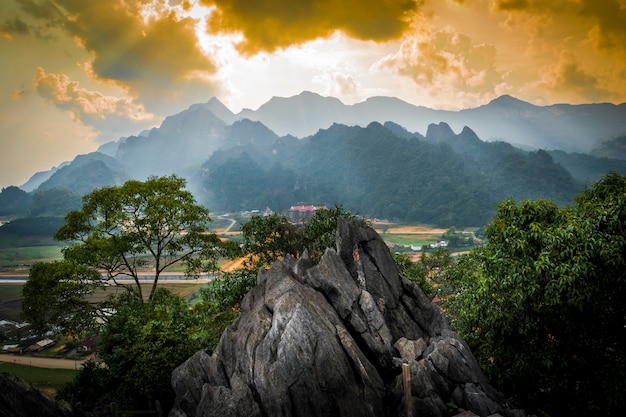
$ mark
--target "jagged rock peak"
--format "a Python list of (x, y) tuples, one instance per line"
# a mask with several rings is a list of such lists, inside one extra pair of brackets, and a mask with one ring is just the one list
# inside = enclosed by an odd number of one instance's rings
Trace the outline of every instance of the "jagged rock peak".
[(470, 127), (466, 126), (464, 126), (461, 133), (457, 137), (467, 140), (465, 141), (478, 142), (482, 142), (482, 141), (478, 136)]
[(437, 141), (444, 141), (456, 136), (452, 129), (448, 124), (444, 122), (440, 122), (439, 124), (429, 124), (427, 129), (426, 138), (430, 140)]
[(404, 415), (402, 364), (410, 365), (412, 401), (415, 415), (448, 416), (451, 412), (447, 404), (453, 403), (478, 415), (524, 415), (505, 408), (501, 397), (486, 381), (467, 345), (457, 334), (450, 330), (440, 309), (429, 300), (416, 285), (401, 276), (386, 245), (373, 229), (361, 221), (339, 219), (336, 249), (327, 249), (320, 262), (314, 266), (306, 254), (298, 260), (291, 258), (276, 263), (268, 270), (258, 271), (257, 284), (243, 300), (240, 317), (224, 332), (216, 349), (211, 355), (200, 351), (173, 372), (172, 382), (177, 398), (170, 417), (215, 416), (223, 417), (236, 416), (389, 416)]

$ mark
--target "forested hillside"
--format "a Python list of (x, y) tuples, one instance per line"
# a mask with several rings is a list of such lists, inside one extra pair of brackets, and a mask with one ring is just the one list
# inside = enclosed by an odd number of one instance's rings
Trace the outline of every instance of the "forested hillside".
[[(626, 161), (558, 150), (523, 150), (505, 141), (484, 141), (470, 126), (454, 131), (446, 122), (430, 123), (422, 133), (411, 131), (396, 122), (373, 122), (368, 125), (333, 124), (308, 137), (280, 136), (259, 121), (241, 119), (242, 114), (277, 122), (292, 115), (294, 119), (285, 122), (285, 127), (301, 121), (311, 128), (336, 114), (338, 118), (379, 120), (377, 109), (397, 110), (388, 120), (409, 120), (416, 109), (388, 98), (372, 99), (357, 108), (308, 94), (289, 99), (275, 100), (257, 111), (234, 114), (215, 99), (166, 118), (160, 127), (101, 146), (101, 151), (79, 156), (48, 173), (37, 173), (28, 183), (30, 194), (11, 186), (0, 192), (0, 214), (12, 218), (27, 216), (62, 216), (79, 203), (79, 198), (97, 188), (121, 184), (127, 180), (174, 174), (185, 178), (196, 199), (215, 213), (269, 208), (275, 211), (284, 211), (294, 204), (339, 205), (355, 212), (375, 217), (445, 226), (482, 226), (494, 215), (498, 203), (508, 196), (517, 200), (543, 198), (550, 199), (562, 206), (570, 204), (573, 196), (611, 170), (626, 174)], [(495, 125), (518, 119), (529, 111), (536, 116), (541, 108), (505, 97), (478, 109), (453, 114), (483, 115), (481, 125), (491, 121)], [(420, 107), (420, 117), (452, 116)], [(554, 120), (549, 130), (557, 129)], [(508, 133), (503, 129), (501, 137), (506, 138)]]
[(546, 151), (525, 152), (503, 142), (482, 142), (469, 128), (457, 135), (445, 124), (431, 125), (426, 136), (402, 134), (397, 125), (373, 123), (365, 128), (335, 125), (301, 141), (276, 141), (271, 148), (257, 147), (250, 144), (214, 154), (201, 169), (206, 201), (214, 209), (227, 211), (269, 207), (275, 210), (285, 209), (299, 201), (331, 205), (340, 204), (352, 210), (378, 217), (437, 224), (443, 226), (483, 225), (495, 212), (495, 205), (506, 196), (521, 199), (545, 197), (566, 205), (581, 187), (563, 167), (555, 163)]

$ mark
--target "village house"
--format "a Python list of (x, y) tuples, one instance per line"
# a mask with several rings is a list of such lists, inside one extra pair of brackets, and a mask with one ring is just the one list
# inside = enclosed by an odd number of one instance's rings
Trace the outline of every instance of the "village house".
[(302, 222), (311, 219), (317, 210), (327, 210), (327, 206), (302, 205), (297, 205), (295, 206), (291, 206), (287, 213), (290, 221), (295, 222)]

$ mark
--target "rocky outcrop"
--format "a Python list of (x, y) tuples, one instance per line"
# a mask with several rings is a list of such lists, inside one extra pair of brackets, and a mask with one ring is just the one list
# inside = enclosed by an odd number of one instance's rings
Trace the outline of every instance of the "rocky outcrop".
[(172, 383), (177, 395), (170, 417), (289, 416), (405, 416), (402, 364), (410, 366), (412, 405), (414, 416), (449, 416), (457, 407), (480, 416), (524, 414), (506, 409), (500, 395), (487, 383), (466, 343), (450, 329), (440, 309), (429, 300), (416, 285), (401, 276), (386, 245), (373, 229), (358, 221), (340, 219), (337, 234), (337, 249), (328, 249), (316, 266), (305, 256), (276, 263), (268, 270), (259, 271), (256, 285), (243, 300), (240, 317), (224, 332), (212, 355), (200, 351), (173, 372)]
[(34, 416), (45, 417), (82, 417), (86, 415), (78, 410), (74, 409), (68, 404), (64, 402), (57, 402), (48, 397), (38, 390), (25, 382), (15, 375), (10, 373), (0, 373), (0, 417), (30, 417)]

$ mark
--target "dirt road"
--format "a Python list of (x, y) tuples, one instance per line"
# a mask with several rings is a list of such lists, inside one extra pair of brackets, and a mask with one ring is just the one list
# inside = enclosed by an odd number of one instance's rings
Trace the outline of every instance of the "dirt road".
[(24, 365), (44, 368), (65, 369), (72, 369), (79, 370), (85, 359), (81, 360), (75, 360), (51, 358), (25, 356), (10, 354), (0, 354), (0, 362), (9, 362)]

